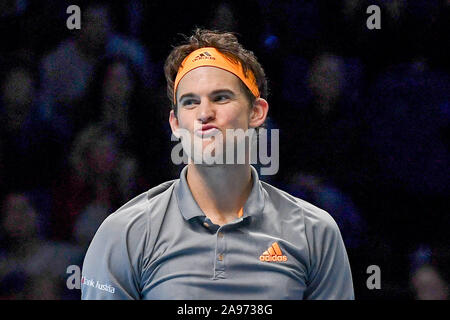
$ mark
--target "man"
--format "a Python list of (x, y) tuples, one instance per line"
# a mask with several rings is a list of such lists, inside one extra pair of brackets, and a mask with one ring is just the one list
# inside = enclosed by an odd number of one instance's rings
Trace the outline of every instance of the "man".
[[(337, 225), (328, 213), (302, 200), (298, 199), (259, 180), (257, 172), (249, 163), (247, 154), (245, 163), (208, 163), (195, 161), (199, 153), (191, 148), (192, 144), (184, 144), (184, 149), (192, 161), (181, 171), (180, 179), (166, 182), (138, 196), (120, 208), (103, 222), (91, 243), (84, 261), (82, 281), (82, 299), (350, 299), (354, 298), (351, 272), (345, 248)], [(265, 74), (252, 52), (243, 49), (233, 34), (198, 29), (184, 44), (174, 48), (166, 61), (165, 68), (169, 97), (174, 105), (169, 120), (174, 135), (181, 136), (180, 132), (188, 132), (182, 139), (201, 143), (200, 156), (212, 146), (214, 157), (224, 158), (230, 148), (223, 152), (215, 146), (213, 137), (222, 137), (226, 146), (235, 140), (223, 138), (227, 130), (260, 128), (267, 116), (268, 104), (264, 98), (267, 94)]]

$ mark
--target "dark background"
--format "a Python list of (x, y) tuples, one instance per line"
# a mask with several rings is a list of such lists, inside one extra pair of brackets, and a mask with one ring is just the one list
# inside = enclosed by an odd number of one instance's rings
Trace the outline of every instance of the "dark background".
[[(103, 219), (131, 198), (164, 181), (177, 178), (180, 168), (170, 162), (171, 143), (168, 122), (169, 103), (163, 71), (164, 61), (170, 51), (197, 27), (233, 31), (245, 48), (254, 52), (265, 70), (269, 83), (269, 128), (280, 129), (280, 169), (277, 175), (260, 178), (328, 211), (338, 223), (349, 255), (357, 299), (448, 299), (449, 155), (450, 128), (448, 50), (449, 1), (356, 0), (334, 1), (207, 1), (187, 2), (134, 0), (109, 2), (105, 1), (47, 1), (7, 0), (0, 3), (0, 80), (0, 188), (1, 196), (0, 229), (0, 297), (4, 299), (79, 299), (79, 290), (67, 290), (67, 265), (81, 265), (90, 240)], [(68, 30), (66, 7), (76, 3), (82, 10), (81, 30)], [(379, 5), (381, 12), (381, 30), (369, 30), (366, 25), (368, 5)], [(381, 290), (369, 290), (366, 285), (369, 265), (378, 265), (381, 271)]]

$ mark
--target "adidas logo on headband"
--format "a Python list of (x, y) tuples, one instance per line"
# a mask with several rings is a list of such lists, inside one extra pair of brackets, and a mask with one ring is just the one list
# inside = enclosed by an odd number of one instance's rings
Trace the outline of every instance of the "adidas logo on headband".
[(209, 53), (205, 51), (206, 52), (203, 52), (196, 56), (192, 61), (193, 62), (198, 61), (196, 60), (207, 59), (215, 60), (215, 58)]

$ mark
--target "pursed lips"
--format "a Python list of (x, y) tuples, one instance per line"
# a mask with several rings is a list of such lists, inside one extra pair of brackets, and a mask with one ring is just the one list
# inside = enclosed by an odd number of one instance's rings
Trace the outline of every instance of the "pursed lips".
[(220, 132), (220, 131), (216, 126), (212, 125), (203, 125), (201, 128), (196, 130), (195, 133), (198, 137), (205, 138), (207, 138), (218, 135)]

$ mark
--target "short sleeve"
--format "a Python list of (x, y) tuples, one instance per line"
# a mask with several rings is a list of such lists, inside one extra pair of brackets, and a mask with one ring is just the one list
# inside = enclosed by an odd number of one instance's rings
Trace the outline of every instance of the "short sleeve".
[(87, 251), (83, 264), (81, 286), (81, 296), (82, 300), (136, 300), (141, 298), (140, 292), (142, 267), (145, 247), (148, 235), (148, 228), (144, 212), (138, 213), (126, 210), (113, 213), (107, 218), (106, 218), (97, 231)]
[(354, 300), (354, 293), (353, 284), (350, 266), (347, 254), (343, 240), (337, 224), (327, 212), (321, 210), (317, 213), (305, 215), (305, 227), (310, 255), (310, 269), (308, 273), (307, 289), (304, 298), (310, 300)]

